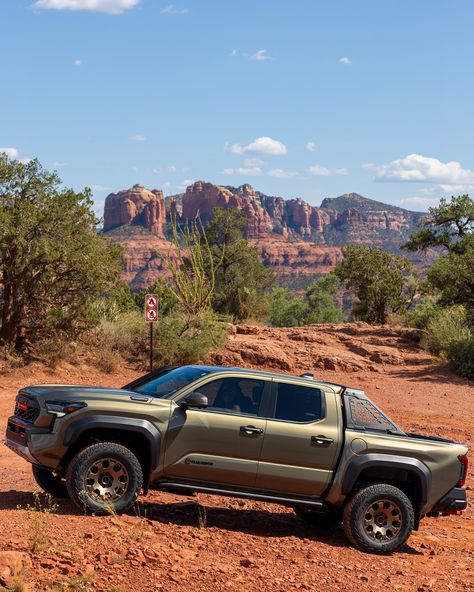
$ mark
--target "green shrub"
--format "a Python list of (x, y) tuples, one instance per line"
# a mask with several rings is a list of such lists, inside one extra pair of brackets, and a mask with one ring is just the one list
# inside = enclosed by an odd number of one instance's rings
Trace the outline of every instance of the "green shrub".
[(430, 321), (436, 317), (441, 312), (441, 308), (437, 303), (436, 299), (431, 296), (426, 296), (420, 303), (416, 304), (413, 308), (408, 310), (406, 314), (406, 321), (409, 326), (424, 330), (426, 329)]
[[(154, 360), (158, 365), (194, 363), (203, 358), (210, 350), (220, 347), (224, 343), (226, 335), (226, 325), (218, 320), (215, 314), (210, 311), (203, 311), (194, 315), (177, 310), (161, 318), (154, 326)], [(99, 368), (106, 372), (113, 372), (120, 362), (120, 357), (141, 361), (145, 364), (149, 354), (149, 325), (145, 322), (143, 313), (135, 312), (127, 312), (119, 315), (113, 321), (103, 320), (99, 327), (95, 329), (91, 335), (91, 342), (96, 352), (96, 361)]]
[(279, 287), (272, 290), (270, 294), (270, 302), (271, 312), (269, 322), (273, 327), (291, 327), (304, 325), (307, 316), (308, 308), (307, 304), (303, 298), (285, 288)]
[(470, 338), (465, 338), (451, 343), (446, 352), (446, 355), (449, 367), (457, 374), (465, 378), (474, 379), (474, 336), (471, 334)]
[(227, 332), (226, 325), (219, 321), (213, 311), (202, 311), (194, 315), (181, 312), (174, 313), (169, 315), (156, 324), (154, 360), (160, 365), (195, 363), (203, 358), (209, 351), (221, 347), (225, 340)]
[(460, 306), (454, 306), (440, 309), (438, 313), (434, 315), (428, 323), (422, 341), (422, 346), (429, 351), (434, 354), (441, 357), (446, 357), (447, 352), (451, 350), (452, 346), (457, 343), (469, 340), (471, 336), (471, 332), (467, 324), (466, 313), (464, 307)]

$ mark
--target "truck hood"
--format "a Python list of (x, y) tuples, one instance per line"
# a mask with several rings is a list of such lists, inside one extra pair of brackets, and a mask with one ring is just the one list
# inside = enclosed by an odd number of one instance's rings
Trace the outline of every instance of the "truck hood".
[(135, 392), (125, 390), (118, 388), (98, 387), (79, 385), (44, 384), (33, 385), (20, 389), (20, 394), (29, 395), (38, 398), (52, 397), (57, 398), (70, 398), (85, 397), (89, 399), (94, 398), (100, 399), (114, 397), (129, 397), (133, 396), (145, 399), (151, 399), (151, 397), (142, 396)]

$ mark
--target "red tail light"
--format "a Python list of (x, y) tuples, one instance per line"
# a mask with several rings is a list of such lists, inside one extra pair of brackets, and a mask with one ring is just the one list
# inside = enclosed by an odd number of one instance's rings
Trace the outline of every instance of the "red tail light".
[(466, 481), (467, 474), (468, 468), (468, 459), (467, 455), (459, 455), (458, 458), (462, 466), (461, 469), (460, 478), (457, 484), (458, 487), (462, 487), (465, 485)]

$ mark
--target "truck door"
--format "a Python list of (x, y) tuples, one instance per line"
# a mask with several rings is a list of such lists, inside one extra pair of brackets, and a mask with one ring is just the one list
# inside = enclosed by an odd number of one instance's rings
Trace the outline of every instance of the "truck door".
[(177, 405), (172, 412), (166, 441), (165, 458), (165, 477), (180, 481), (189, 481), (202, 484), (236, 485), (243, 488), (254, 486), (267, 421), (260, 413), (265, 394), (271, 390), (272, 382), (239, 375), (212, 379), (197, 388), (198, 392), (208, 397), (209, 406), (203, 409), (182, 409)]
[(256, 484), (258, 489), (272, 490), (288, 494), (320, 497), (329, 483), (336, 464), (341, 444), (340, 430), (341, 420), (334, 393), (326, 393), (316, 386), (302, 385), (279, 380), (273, 384), (271, 410), (269, 415), (259, 463)]

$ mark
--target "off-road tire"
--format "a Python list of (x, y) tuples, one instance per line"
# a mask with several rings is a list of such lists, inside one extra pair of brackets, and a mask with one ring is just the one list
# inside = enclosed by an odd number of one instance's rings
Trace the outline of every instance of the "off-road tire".
[(303, 507), (295, 507), (294, 510), (297, 516), (304, 522), (322, 530), (329, 530), (334, 529), (341, 525), (342, 521), (342, 513), (336, 511), (326, 512), (319, 512)]
[(65, 479), (58, 474), (37, 465), (32, 464), (32, 469), (33, 475), (36, 482), (43, 491), (50, 494), (54, 497), (64, 499), (70, 498), (67, 488)]
[[(369, 553), (386, 554), (393, 552), (403, 546), (410, 535), (414, 525), (414, 510), (411, 502), (404, 492), (394, 486), (387, 484), (373, 484), (359, 490), (349, 499), (344, 509), (343, 518), (343, 527), (346, 535), (352, 545), (358, 549)], [(378, 516), (383, 523), (384, 513), (388, 514), (388, 527), (381, 524), (382, 529), (391, 535), (381, 535), (378, 525), (372, 526)], [(381, 537), (377, 538), (379, 532)]]
[[(67, 488), (71, 499), (79, 509), (87, 513), (102, 514), (121, 513), (131, 508), (135, 502), (143, 486), (143, 474), (141, 465), (134, 453), (124, 446), (113, 442), (104, 442), (91, 445), (79, 451), (72, 459), (69, 464), (66, 477)], [(110, 472), (124, 480), (113, 490), (113, 486), (108, 488), (116, 498), (101, 498), (100, 485), (94, 483), (97, 477), (109, 475), (108, 480), (114, 484), (119, 481), (109, 474), (106, 467), (110, 467)], [(105, 495), (110, 496), (109, 491)], [(121, 491), (117, 495), (117, 490)]]

